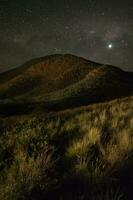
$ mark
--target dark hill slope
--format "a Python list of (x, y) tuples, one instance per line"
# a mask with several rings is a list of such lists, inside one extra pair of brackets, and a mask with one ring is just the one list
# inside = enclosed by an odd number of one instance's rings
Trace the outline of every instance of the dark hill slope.
[(87, 60), (70, 55), (54, 55), (52, 56), (48, 56), (46, 57), (33, 60), (25, 64), (21, 67), (4, 73), (0, 75), (0, 97), (3, 98), (8, 98), (20, 96), (33, 91), (33, 96), (39, 92), (41, 95), (41, 93), (45, 94), (57, 90), (61, 89), (78, 81), (84, 77), (88, 70), (89, 69), (85, 66), (89, 64)]
[(15, 104), (17, 103), (19, 108), (19, 103), (23, 101), (24, 107), (28, 103), (33, 105), (34, 104), (38, 105), (39, 104), (43, 105), (43, 107), (51, 109), (60, 109), (69, 107), (73, 107), (96, 102), (109, 100), (120, 97), (128, 96), (133, 94), (133, 73), (125, 72), (120, 69), (116, 67), (103, 65), (88, 61), (82, 58), (66, 54), (68, 55), (55, 55), (37, 59), (31, 61), (16, 69), (0, 74), (0, 100), (2, 104), (6, 102)]

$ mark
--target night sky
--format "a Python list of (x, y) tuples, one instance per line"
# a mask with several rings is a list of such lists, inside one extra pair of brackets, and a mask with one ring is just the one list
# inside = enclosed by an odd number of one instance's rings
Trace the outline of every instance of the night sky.
[(67, 53), (81, 56), (96, 62), (118, 66), (126, 70), (133, 71), (133, 0), (0, 0), (0, 69), (5, 70), (16, 67), (33, 58), (54, 54), (62, 54)]

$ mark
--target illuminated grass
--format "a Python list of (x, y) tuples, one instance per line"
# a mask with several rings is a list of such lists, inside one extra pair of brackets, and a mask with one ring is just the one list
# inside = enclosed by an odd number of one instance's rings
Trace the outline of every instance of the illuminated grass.
[[(126, 194), (123, 193), (127, 188), (127, 182), (122, 182), (124, 190), (123, 192), (121, 188), (118, 194), (117, 191), (124, 176), (128, 175), (130, 178), (130, 173), (133, 173), (132, 169), (133, 165), (132, 155), (133, 151), (133, 97), (96, 105), (55, 113), (51, 113), (50, 116), (44, 115), (40, 116), (34, 115), (18, 117), (1, 118), (0, 123), (0, 199), (4, 200), (31, 199), (33, 194), (35, 200), (39, 199), (38, 195), (41, 195), (45, 199), (46, 195), (50, 199), (55, 197), (62, 200), (77, 198), (86, 200), (87, 193), (92, 196), (91, 200), (99, 199), (98, 200), (126, 199)], [(106, 187), (106, 191), (104, 191), (105, 185)], [(98, 195), (100, 190), (100, 197)], [(76, 193), (78, 191), (81, 193)]]

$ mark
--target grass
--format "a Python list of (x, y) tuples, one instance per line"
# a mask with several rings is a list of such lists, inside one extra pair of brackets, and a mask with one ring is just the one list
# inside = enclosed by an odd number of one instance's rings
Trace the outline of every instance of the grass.
[(5, 200), (16, 200), (20, 199), (25, 200), (60, 199), (65, 200), (70, 199), (81, 200), (124, 200), (133, 199), (132, 187), (133, 181), (132, 179), (133, 173), (133, 97), (128, 98), (120, 99), (110, 102), (81, 107), (77, 109), (72, 109), (55, 113), (41, 113), (29, 115), (6, 117), (8, 118), (0, 118), (0, 199)]

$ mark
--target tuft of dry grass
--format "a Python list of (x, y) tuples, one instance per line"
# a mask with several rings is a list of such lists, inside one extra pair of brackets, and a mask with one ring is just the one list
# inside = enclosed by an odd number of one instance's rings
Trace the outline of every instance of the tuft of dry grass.
[[(126, 99), (117, 100), (107, 103), (99, 104), (81, 108), (52, 114), (49, 117), (45, 114), (40, 117), (36, 116), (31, 116), (15, 117), (0, 119), (1, 124), (0, 127), (1, 134), (0, 135), (0, 199), (4, 200), (31, 199), (32, 193), (43, 194), (43, 198), (47, 197), (66, 200), (67, 199), (72, 199), (78, 189), (81, 194), (82, 199), (86, 200), (86, 193), (92, 193), (92, 200), (97, 199), (101, 200), (105, 199), (112, 200), (126, 199), (124, 193), (127, 189), (127, 182), (122, 182), (124, 190), (117, 194), (115, 192), (120, 185), (123, 177), (127, 173), (129, 177), (133, 173), (132, 169), (133, 163), (132, 157), (133, 151), (133, 98), (124, 98)], [(105, 195), (104, 186), (105, 184), (108, 188)], [(74, 187), (68, 188), (74, 181)], [(55, 188), (60, 192), (55, 193)], [(88, 189), (80, 191), (84, 187)], [(80, 199), (77, 193), (76, 199)], [(100, 189), (100, 195), (98, 196), (99, 187)], [(115, 190), (111, 189), (116, 185)], [(51, 195), (54, 190), (54, 197)], [(126, 169), (126, 173), (122, 171)]]

